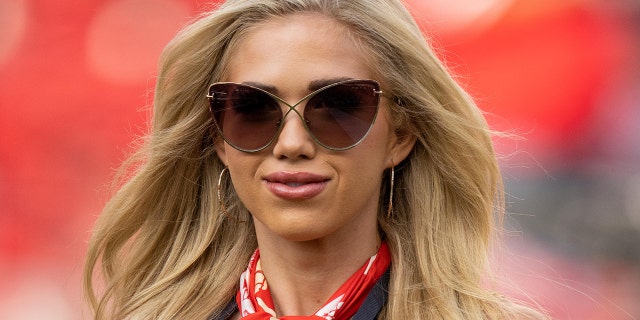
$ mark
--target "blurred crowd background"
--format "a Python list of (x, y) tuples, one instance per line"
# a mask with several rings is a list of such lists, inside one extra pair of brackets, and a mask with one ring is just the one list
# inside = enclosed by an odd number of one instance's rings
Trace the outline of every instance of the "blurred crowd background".
[[(507, 190), (507, 212), (503, 248), (492, 257), (504, 292), (520, 299), (536, 301), (556, 319), (640, 319), (640, 91), (640, 0), (414, 0), (406, 2), (444, 61), (485, 112), (493, 128), (506, 134), (495, 139)], [(89, 319), (82, 297), (80, 280), (84, 255), (92, 226), (109, 195), (113, 172), (132, 149), (134, 139), (146, 131), (150, 114), (157, 59), (162, 49), (179, 28), (213, 5), (205, 0), (0, 0), (0, 319)]]

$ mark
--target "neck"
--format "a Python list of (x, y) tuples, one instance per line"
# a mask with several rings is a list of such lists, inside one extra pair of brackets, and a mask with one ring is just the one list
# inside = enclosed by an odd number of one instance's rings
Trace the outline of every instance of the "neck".
[(380, 241), (379, 234), (375, 231), (365, 235), (359, 235), (358, 240), (332, 239), (322, 239), (301, 242), (287, 241), (281, 238), (269, 239), (258, 237), (258, 242), (260, 247), (262, 268), (269, 284), (269, 289), (275, 305), (276, 312), (279, 316), (290, 315), (310, 315), (316, 312), (338, 288), (372, 256), (378, 251)]

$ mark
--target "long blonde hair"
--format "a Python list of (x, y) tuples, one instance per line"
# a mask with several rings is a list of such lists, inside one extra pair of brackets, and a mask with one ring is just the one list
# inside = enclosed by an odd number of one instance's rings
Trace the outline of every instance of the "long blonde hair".
[(123, 168), (127, 177), (104, 209), (96, 225), (88, 253), (84, 281), (89, 302), (97, 318), (172, 319), (202, 319), (221, 310), (235, 294), (239, 277), (257, 243), (250, 216), (235, 194), (229, 181), (222, 184), (226, 213), (222, 213), (216, 194), (217, 178), (223, 167), (213, 148), (214, 141), (205, 93), (209, 84), (223, 78), (229, 54), (247, 29), (274, 16), (284, 16), (300, 12), (314, 12), (328, 16), (345, 25), (372, 56), (372, 69), (379, 75), (387, 94), (393, 96), (390, 110), (397, 133), (417, 136), (417, 142), (409, 157), (396, 168), (393, 212), (389, 216), (384, 208), (389, 193), (386, 176), (381, 188), (379, 224), (392, 253), (393, 264), (389, 292), (389, 301), (380, 317), (387, 319), (508, 319), (537, 315), (533, 311), (517, 305), (479, 286), (485, 270), (488, 249), (502, 213), (502, 193), (501, 178), (492, 146), (490, 132), (479, 110), (438, 60), (411, 16), (399, 0), (230, 0), (185, 28), (170, 42), (163, 52), (155, 94), (152, 126), (145, 145)]

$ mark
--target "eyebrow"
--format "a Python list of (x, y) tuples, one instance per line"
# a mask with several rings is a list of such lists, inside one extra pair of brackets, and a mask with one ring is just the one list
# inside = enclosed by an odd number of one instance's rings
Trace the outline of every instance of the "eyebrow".
[(277, 96), (279, 91), (278, 90), (275, 86), (265, 84), (257, 82), (247, 81), (246, 82), (242, 82), (242, 84), (247, 85), (261, 89)]
[[(330, 78), (314, 80), (309, 83), (308, 88), (309, 92), (315, 91), (328, 85), (347, 80), (352, 80), (355, 78), (345, 77), (339, 77), (335, 78)], [(275, 86), (257, 82), (250, 81), (242, 82), (243, 84), (259, 88), (277, 96), (279, 94), (279, 90)]]
[(352, 80), (355, 78), (345, 77), (339, 77), (337, 78), (331, 78), (314, 80), (309, 83), (308, 90), (311, 92), (315, 91), (323, 87), (339, 82), (347, 80)]

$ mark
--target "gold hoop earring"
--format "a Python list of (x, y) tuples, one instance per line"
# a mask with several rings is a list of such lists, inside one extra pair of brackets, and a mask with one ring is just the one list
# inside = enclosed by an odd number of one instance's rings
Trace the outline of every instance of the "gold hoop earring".
[(222, 181), (224, 173), (227, 172), (230, 174), (228, 167), (226, 167), (221, 170), (218, 180), (217, 189), (217, 196), (219, 205), (222, 212), (221, 211), (221, 215), (224, 219), (224, 217), (228, 217), (238, 222), (244, 223), (247, 220), (240, 219), (229, 214), (225, 205), (222, 193), (223, 193), (222, 186)]
[(395, 173), (394, 166), (393, 163), (390, 169), (390, 182), (389, 197), (389, 201), (387, 213), (387, 217), (389, 218), (392, 216), (393, 208), (393, 201), (394, 181), (394, 177)]
[(228, 167), (224, 167), (221, 171), (219, 175), (217, 186), (217, 194), (218, 202), (222, 212), (222, 216), (229, 216), (228, 211), (227, 213), (226, 207), (223, 200), (222, 193), (222, 179), (225, 172), (226, 171), (228, 171)]

